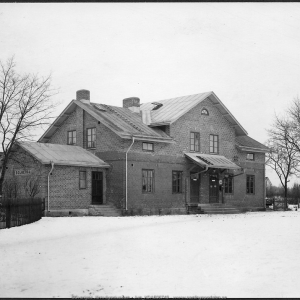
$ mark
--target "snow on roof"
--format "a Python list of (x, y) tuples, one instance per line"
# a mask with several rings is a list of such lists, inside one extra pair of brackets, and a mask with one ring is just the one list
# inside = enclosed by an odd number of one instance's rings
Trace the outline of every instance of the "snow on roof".
[(51, 161), (58, 165), (80, 166), (89, 167), (101, 167), (106, 168), (110, 167), (107, 163), (102, 160), (95, 155), (84, 149), (78, 146), (63, 145), (55, 144), (44, 143), (32, 142), (19, 142), (18, 145), (26, 151), (32, 155), (39, 161), (43, 164), (50, 164)]

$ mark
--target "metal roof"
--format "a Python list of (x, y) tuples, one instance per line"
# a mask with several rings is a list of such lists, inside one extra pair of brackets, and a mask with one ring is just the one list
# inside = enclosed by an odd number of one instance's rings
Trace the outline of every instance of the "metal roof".
[(241, 167), (240, 167), (225, 157), (224, 156), (195, 153), (185, 153), (185, 155), (195, 163), (200, 166), (203, 167), (213, 168), (222, 169), (241, 169)]
[[(170, 124), (178, 120), (182, 116), (193, 108), (201, 102), (208, 99), (218, 108), (221, 113), (234, 127), (237, 135), (247, 135), (247, 132), (241, 125), (234, 117), (221, 101), (215, 94), (215, 93), (211, 91), (209, 92), (203, 93), (173, 98), (165, 100), (157, 101), (156, 104), (150, 103), (145, 103), (140, 106), (141, 110), (150, 110), (151, 112), (151, 122), (150, 126), (160, 125), (162, 123)], [(158, 102), (163, 105), (156, 110), (152, 110)]]
[[(237, 135), (247, 135), (246, 131), (234, 117), (215, 94), (211, 91), (209, 92), (180, 97), (149, 103), (140, 105), (141, 113), (134, 112), (127, 108), (119, 107), (96, 103), (90, 103), (74, 100), (69, 104), (66, 108), (56, 119), (46, 131), (39, 140), (39, 142), (47, 142), (55, 132), (76, 108), (78, 106), (83, 109), (97, 120), (105, 125), (122, 138), (130, 139), (134, 136), (137, 140), (152, 141), (168, 143), (174, 143), (174, 140), (157, 126), (170, 124), (174, 122), (205, 99), (209, 99), (219, 110), (224, 117), (228, 120), (235, 129)], [(151, 110), (156, 107), (158, 107), (156, 110)], [(159, 104), (163, 104), (159, 108)]]
[(93, 103), (84, 103), (80, 101), (73, 100), (54, 122), (51, 125), (42, 136), (39, 140), (39, 142), (47, 142), (55, 132), (57, 129), (76, 108), (78, 106), (83, 109), (98, 121), (102, 123), (122, 138), (130, 139), (134, 136), (136, 140), (153, 141), (169, 143), (174, 143), (173, 139), (170, 137), (163, 131), (159, 129), (154, 130), (142, 122), (142, 118), (141, 114), (133, 112), (127, 108), (117, 107), (103, 104)]
[(248, 136), (237, 136), (236, 139), (236, 145), (242, 150), (246, 151), (263, 152), (268, 152), (271, 150), (266, 146), (264, 145), (259, 142)]
[(78, 146), (63, 145), (55, 144), (44, 143), (32, 142), (18, 142), (18, 145), (33, 156), (40, 162), (43, 164), (50, 164), (51, 160), (56, 165), (80, 166), (87, 167), (98, 167), (109, 168), (110, 166), (105, 162), (99, 158), (95, 155), (84, 149)]

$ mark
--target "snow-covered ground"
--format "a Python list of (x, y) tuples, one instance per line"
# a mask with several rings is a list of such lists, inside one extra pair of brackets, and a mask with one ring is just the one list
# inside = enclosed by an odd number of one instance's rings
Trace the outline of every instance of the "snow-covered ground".
[(0, 230), (0, 297), (43, 297), (138, 296), (183, 296), (187, 297), (198, 296), (253, 297), (299, 297), (300, 259), (300, 211), (288, 211), (286, 212), (262, 212), (232, 215), (211, 215), (124, 217), (116, 218), (94, 217), (45, 218), (35, 223), (15, 228)]

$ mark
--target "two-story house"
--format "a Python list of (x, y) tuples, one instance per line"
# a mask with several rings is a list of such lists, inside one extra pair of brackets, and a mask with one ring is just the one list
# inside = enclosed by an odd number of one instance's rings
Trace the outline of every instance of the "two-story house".
[(19, 143), (20, 149), (44, 167), (41, 176), (44, 183), (40, 194), (50, 201), (50, 211), (55, 212), (80, 210), (87, 213), (91, 207), (108, 205), (138, 214), (186, 213), (188, 206), (217, 203), (247, 209), (265, 208), (265, 153), (269, 149), (248, 136), (246, 131), (214, 93), (210, 92), (141, 104), (139, 98), (134, 97), (123, 99), (123, 107), (119, 107), (91, 102), (89, 90), (81, 90), (76, 93), (77, 98), (70, 103), (42, 136), (37, 143)]

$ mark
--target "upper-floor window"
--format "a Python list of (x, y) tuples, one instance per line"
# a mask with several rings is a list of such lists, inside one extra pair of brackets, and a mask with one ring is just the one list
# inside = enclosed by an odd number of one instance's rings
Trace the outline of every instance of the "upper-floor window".
[(209, 113), (207, 109), (203, 108), (201, 112), (201, 115), (209, 115)]
[(67, 140), (67, 144), (70, 145), (75, 145), (76, 143), (76, 130), (72, 130), (74, 131), (68, 131)]
[(182, 193), (182, 186), (183, 172), (181, 171), (172, 171), (172, 192), (175, 193)]
[(154, 191), (154, 170), (144, 169), (142, 171), (142, 192), (145, 193), (153, 193)]
[(197, 152), (201, 151), (200, 150), (200, 133), (198, 132), (190, 132), (190, 151)]
[(232, 194), (233, 192), (233, 177), (231, 176), (227, 176), (229, 177), (225, 177), (224, 180), (224, 193), (228, 194)]
[(153, 143), (151, 143), (143, 142), (142, 145), (142, 150), (145, 151), (152, 151), (152, 152), (154, 151), (154, 147)]
[(254, 158), (254, 153), (247, 153), (246, 158), (248, 160), (252, 160), (253, 162)]
[(95, 148), (96, 146), (96, 128), (88, 128), (87, 131), (87, 148)]
[(210, 153), (217, 154), (219, 153), (219, 137), (220, 136), (211, 134), (210, 137)]
[(255, 176), (253, 175), (247, 175), (246, 180), (246, 193), (249, 194), (254, 194), (255, 192)]

